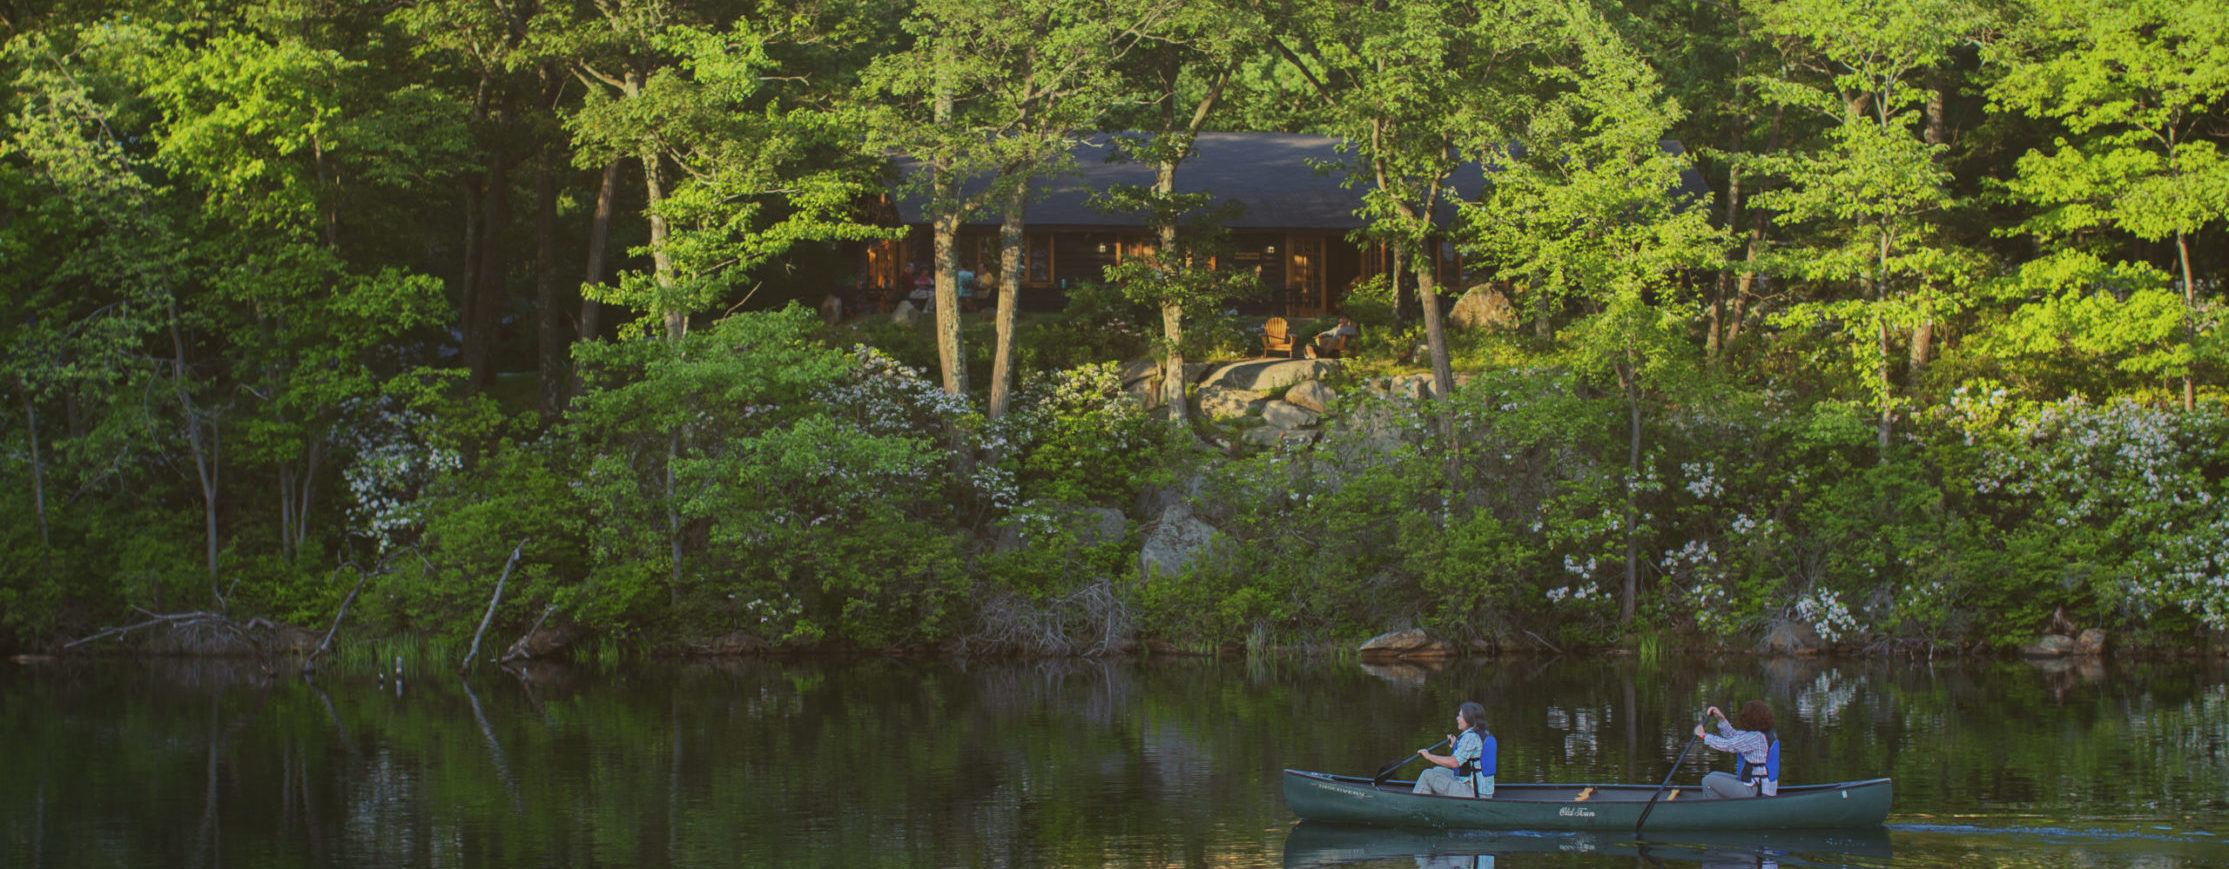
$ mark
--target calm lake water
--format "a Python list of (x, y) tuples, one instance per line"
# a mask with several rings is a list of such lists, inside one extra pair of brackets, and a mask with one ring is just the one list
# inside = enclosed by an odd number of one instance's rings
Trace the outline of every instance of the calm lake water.
[[(613, 673), (548, 668), (524, 680), (489, 670), (473, 678), (407, 674), (400, 688), (366, 674), (266, 680), (252, 663), (101, 661), (0, 669), (0, 866), (1530, 866), (2229, 866), (2229, 673), (2217, 664), (2114, 664), (2042, 667), (2018, 662), (1771, 661), (1746, 658), (1646, 664), (1627, 659), (1516, 659), (1456, 663), (1434, 671), (1371, 669), (1350, 660), (960, 663), (887, 660), (641, 664)], [(1669, 771), (1701, 706), (1764, 697), (1780, 712), (1787, 783), (1894, 776), (1897, 802), (1886, 829), (1833, 836), (1631, 838), (1564, 834), (1431, 835), (1297, 826), (1277, 788), (1281, 767), (1364, 773), (1440, 738), (1461, 699), (1484, 701), (1500, 743), (1502, 780), (1660, 781)], [(1678, 780), (1731, 765), (1698, 749)]]

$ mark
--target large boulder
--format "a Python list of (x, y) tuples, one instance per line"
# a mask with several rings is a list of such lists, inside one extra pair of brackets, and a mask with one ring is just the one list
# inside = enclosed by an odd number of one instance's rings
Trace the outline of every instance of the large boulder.
[(1295, 385), (1285, 394), (1284, 401), (1316, 413), (1327, 413), (1331, 404), (1337, 399), (1337, 393), (1319, 381), (1309, 380)]
[(1505, 294), (1490, 285), (1479, 285), (1470, 289), (1450, 309), (1448, 317), (1450, 325), (1465, 329), (1511, 329), (1518, 325), (1513, 305)]
[(1287, 430), (1305, 428), (1315, 425), (1319, 418), (1319, 414), (1286, 401), (1278, 400), (1267, 402), (1260, 412), (1265, 422), (1274, 427)]
[(892, 324), (905, 328), (913, 328), (919, 321), (921, 311), (909, 301), (900, 301), (892, 311), (890, 315)]
[(2082, 631), (2075, 639), (2076, 645), (2075, 653), (2086, 656), (2096, 656), (2101, 655), (2106, 651), (2108, 636), (2104, 630), (2097, 628), (2091, 628)]
[(842, 322), (844, 315), (844, 302), (840, 296), (831, 294), (825, 296), (818, 309), (821, 318), (826, 326), (835, 326)]
[(1236, 363), (1225, 366), (1208, 375), (1203, 382), (1203, 387), (1214, 386), (1261, 392), (1273, 391), (1310, 380), (1316, 380), (1340, 369), (1343, 364), (1337, 360), (1309, 359), (1269, 359)]
[(2022, 652), (2024, 656), (2032, 658), (2061, 658), (2077, 652), (2078, 644), (2074, 639), (2060, 634), (2048, 634), (2040, 637), (2035, 643), (2023, 648)]
[(1150, 411), (1159, 409), (1167, 405), (1163, 379), (1157, 376), (1151, 376), (1127, 382), (1122, 389), (1137, 405), (1140, 409)]
[(1261, 396), (1249, 390), (1211, 385), (1202, 387), (1197, 396), (1197, 403), (1201, 412), (1212, 419), (1229, 419), (1247, 416), (1255, 412), (1265, 401)]
[(1171, 505), (1164, 511), (1145, 541), (1138, 558), (1140, 576), (1149, 581), (1157, 576), (1172, 577), (1184, 575), (1211, 542), (1216, 532), (1214, 528), (1193, 516), (1188, 504), (1179, 503)]
[(1119, 381), (1125, 385), (1157, 376), (1161, 370), (1161, 365), (1158, 361), (1147, 358), (1129, 360), (1118, 369)]
[(501, 661), (506, 662), (547, 657), (564, 651), (574, 642), (586, 635), (586, 628), (562, 617), (546, 621), (512, 644), (501, 656)]
[(1786, 619), (1773, 621), (1759, 646), (1766, 654), (1806, 656), (1817, 655), (1823, 650), (1825, 644), (1810, 623)]
[(1391, 658), (1416, 659), (1448, 658), (1457, 655), (1455, 647), (1437, 633), (1424, 629), (1410, 629), (1380, 634), (1363, 643), (1358, 650), (1365, 660), (1379, 660)]
[[(1087, 505), (1057, 503), (1039, 507), (1049, 517), (1053, 527), (1071, 533), (1079, 545), (1092, 546), (1121, 540), (1128, 529), (1128, 521), (1122, 512), (1111, 508)], [(1026, 549), (1033, 541), (1034, 535), (1025, 532), (1018, 523), (1008, 523), (1001, 528), (994, 544), (995, 552), (1004, 553)]]

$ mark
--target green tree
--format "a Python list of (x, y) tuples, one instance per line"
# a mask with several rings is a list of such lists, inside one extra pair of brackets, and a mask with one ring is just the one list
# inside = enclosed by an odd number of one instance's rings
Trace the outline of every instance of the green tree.
[(1504, 273), (1551, 299), (1576, 301), (1585, 315), (1565, 335), (1582, 370), (1608, 373), (1625, 400), (1629, 420), (1624, 493), (1625, 566), (1619, 618), (1629, 623), (1637, 610), (1640, 530), (1637, 497), (1642, 480), (1644, 393), (1679, 383), (1692, 375), (1693, 349), (1686, 333), (1696, 309), (1682, 278), (1719, 261), (1725, 236), (1709, 224), (1707, 203), (1680, 195), (1682, 172), (1692, 169), (1688, 159), (1661, 144), (1682, 114), (1646, 63), (1604, 21), (1579, 3), (1565, 4), (1560, 23), (1575, 48), (1546, 78), (1569, 88), (1538, 106), (1522, 136), (1522, 147), (1499, 141), (1467, 143), (1499, 169), (1481, 202), (1464, 204), (1469, 250), (1499, 264)]
[(2065, 130), (2047, 149), (2031, 149), (2017, 159), (2018, 175), (2006, 184), (2010, 194), (2041, 209), (2017, 229), (2050, 243), (2071, 245), (2093, 230), (2112, 229), (2151, 242), (2173, 238), (2185, 309), (2184, 344), (2168, 358), (2156, 358), (2156, 373), (2181, 377), (2183, 407), (2192, 410), (2197, 396), (2193, 368), (2200, 363), (2199, 298), (2191, 263), (2191, 236), (2229, 219), (2229, 163), (2220, 150), (2220, 125), (2229, 106), (2229, 12), (2218, 4), (2156, 0), (2102, 4), (2042, 0), (2018, 5), (2005, 39), (1991, 49), (2005, 70), (1988, 91), (2000, 105), (2033, 117), (2057, 121)]
[(1941, 158), (1944, 146), (1926, 141), (1921, 128), (1930, 91), (1919, 83), (1946, 60), (1949, 48), (1976, 36), (1983, 19), (1965, 0), (1785, 0), (1762, 11), (1766, 33), (1780, 43), (1794, 75), (1762, 83), (1768, 99), (1824, 125), (1823, 141), (1813, 150), (1759, 156), (1754, 165), (1785, 180), (1785, 185), (1753, 197), (1754, 206), (1773, 211), (1779, 225), (1806, 233), (1799, 249), (1781, 255), (1779, 269), (1817, 282), (1856, 284), (1858, 296), (1809, 300), (1791, 307), (1780, 319), (1791, 326), (1828, 329), (1847, 342), (1843, 350), (1867, 378), (1865, 390), (1877, 415), (1877, 445), (1885, 458), (1899, 401), (1893, 379), (1892, 334), (1917, 328), (1957, 301), (1948, 292), (1973, 270), (1972, 256), (1941, 240), (1938, 222), (1952, 203)]

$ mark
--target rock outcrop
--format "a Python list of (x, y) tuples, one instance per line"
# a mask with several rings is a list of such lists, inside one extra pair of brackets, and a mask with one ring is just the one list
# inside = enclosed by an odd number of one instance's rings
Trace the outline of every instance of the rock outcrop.
[(1186, 573), (1211, 542), (1216, 532), (1213, 527), (1193, 516), (1188, 504), (1176, 503), (1167, 507), (1146, 539), (1138, 557), (1139, 574), (1149, 582), (1156, 577), (1176, 577)]
[(1365, 660), (1406, 659), (1443, 659), (1455, 656), (1458, 652), (1453, 645), (1434, 632), (1423, 629), (1409, 629), (1381, 634), (1363, 643), (1358, 650)]

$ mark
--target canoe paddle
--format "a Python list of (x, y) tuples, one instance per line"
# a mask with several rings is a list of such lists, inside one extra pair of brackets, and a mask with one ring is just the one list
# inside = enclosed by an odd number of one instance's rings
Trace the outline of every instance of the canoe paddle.
[[(1662, 783), (1652, 797), (1637, 821), (1633, 832), (1636, 838), (1640, 837), (1641, 830), (1658, 800), (1678, 772), (1684, 761), (1699, 737), (1691, 736)], [(1698, 723), (1699, 727), (1707, 723), (1707, 716), (1701, 716)]]
[[(1382, 767), (1372, 778), (1372, 786), (1381, 784), (1391, 774), (1402, 766), (1419, 757), (1415, 751)], [(1447, 744), (1448, 740), (1444, 739), (1419, 751), (1430, 751)]]

